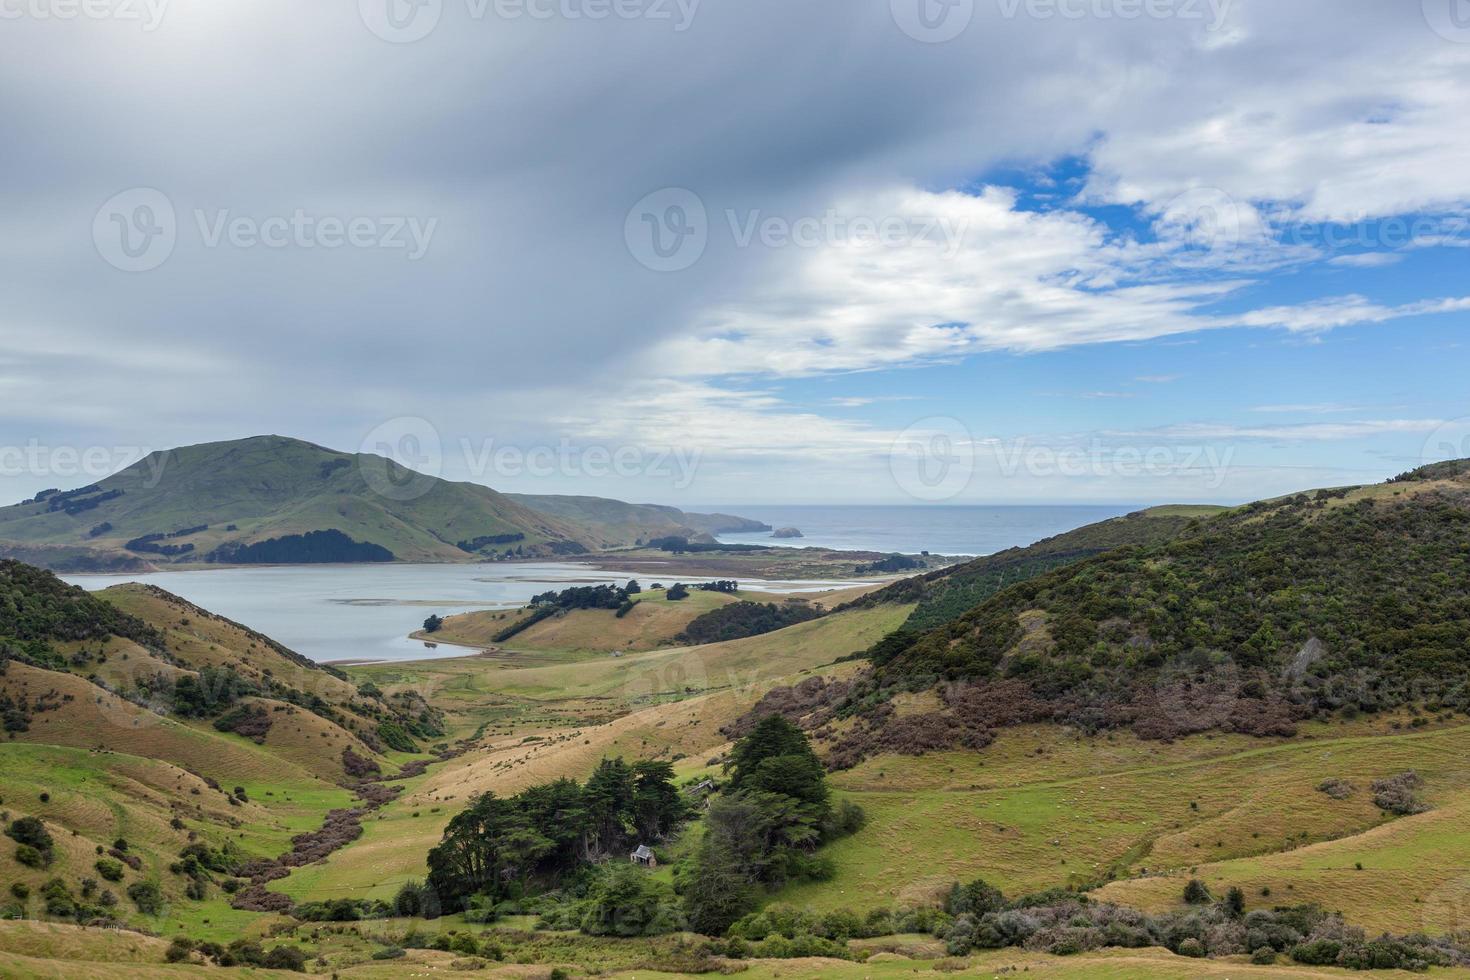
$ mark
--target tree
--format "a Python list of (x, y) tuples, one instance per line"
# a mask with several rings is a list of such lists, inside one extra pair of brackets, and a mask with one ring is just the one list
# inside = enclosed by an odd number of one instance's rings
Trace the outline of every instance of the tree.
[(666, 594), (667, 599), (673, 601), (683, 600), (689, 596), (689, 589), (683, 583), (677, 583), (669, 588)]
[(432, 633), (439, 631), (443, 627), (444, 620), (436, 614), (432, 614), (423, 622), (423, 628), (425, 632)]
[(529, 826), (513, 828), (505, 837), (503, 844), (508, 863), (518, 870), (522, 895), (526, 892), (529, 879), (541, 860), (556, 849), (557, 843)]
[(633, 764), (634, 794), (632, 804), (634, 824), (640, 839), (663, 839), (679, 823), (689, 816), (689, 806), (674, 784), (674, 769), (670, 762), (644, 760)]
[(1005, 906), (1005, 898), (1000, 890), (982, 879), (977, 879), (965, 885), (955, 884), (946, 903), (946, 911), (953, 915), (970, 915), (977, 920), (987, 914), (1000, 911)]
[(1233, 918), (1240, 918), (1245, 912), (1245, 900), (1243, 891), (1239, 887), (1233, 886), (1228, 889), (1225, 901), (1226, 911)]
[(782, 716), (773, 714), (762, 719), (750, 733), (735, 745), (725, 766), (730, 776), (730, 790), (744, 789), (762, 762), (768, 759), (786, 756), (805, 757), (817, 762), (808, 738), (799, 728)]
[(593, 860), (622, 848), (627, 843), (628, 829), (623, 818), (631, 813), (635, 792), (633, 771), (622, 758), (602, 760), (585, 785), (583, 796), (588, 818), (587, 856)]
[(588, 902), (580, 927), (582, 932), (598, 936), (637, 936), (656, 932), (661, 910), (668, 900), (664, 887), (652, 881), (632, 864), (614, 862), (601, 867), (588, 893)]
[(635, 578), (634, 580), (630, 580), (624, 588), (624, 592), (629, 595), (641, 594), (642, 589), (638, 581)]
[(487, 792), (472, 799), (469, 806), (451, 819), (440, 844), (430, 851), (428, 857), (429, 870), (428, 884), (446, 905), (456, 907), (469, 895), (483, 892), (497, 896), (502, 893), (502, 875), (507, 859), (502, 844), (507, 833), (521, 826), (521, 818), (512, 802)]
[[(755, 908), (756, 892), (749, 878), (742, 870), (730, 851), (706, 839), (702, 844), (691, 876), (686, 880), (683, 890), (683, 905), (690, 929), (708, 935), (721, 935), (737, 920)], [(721, 804), (717, 801), (711, 809)]]

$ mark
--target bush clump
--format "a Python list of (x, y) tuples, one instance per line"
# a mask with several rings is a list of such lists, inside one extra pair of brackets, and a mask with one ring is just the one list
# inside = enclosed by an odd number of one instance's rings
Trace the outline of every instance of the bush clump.
[(1412, 770), (1394, 776), (1376, 780), (1371, 785), (1375, 807), (1395, 815), (1406, 816), (1425, 812), (1430, 808), (1418, 799), (1415, 792), (1422, 784), (1421, 778)]

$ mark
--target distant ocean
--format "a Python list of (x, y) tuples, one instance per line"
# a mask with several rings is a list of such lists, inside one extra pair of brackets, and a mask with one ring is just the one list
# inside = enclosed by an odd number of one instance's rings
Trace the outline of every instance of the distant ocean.
[(775, 528), (794, 526), (803, 532), (803, 538), (786, 541), (773, 541), (769, 532), (719, 535), (719, 541), (730, 543), (776, 544), (885, 552), (982, 555), (1029, 544), (1064, 531), (1138, 510), (1142, 506), (1072, 505), (1036, 506), (793, 505), (783, 506), (720, 505), (687, 507), (690, 511), (727, 513), (762, 521)]

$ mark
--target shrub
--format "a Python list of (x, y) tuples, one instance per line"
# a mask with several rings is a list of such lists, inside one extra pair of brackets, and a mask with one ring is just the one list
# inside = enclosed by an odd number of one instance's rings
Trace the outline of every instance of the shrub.
[(1205, 956), (1205, 947), (1198, 938), (1190, 937), (1183, 940), (1179, 945), (1177, 951), (1179, 955), (1194, 958), (1201, 958)]
[(1239, 918), (1244, 914), (1245, 900), (1243, 891), (1239, 887), (1231, 886), (1227, 892), (1225, 906), (1227, 913), (1233, 918)]
[(1290, 952), (1292, 959), (1301, 964), (1322, 966), (1335, 964), (1342, 948), (1341, 943), (1335, 940), (1324, 938), (1320, 938), (1293, 947)]
[(28, 845), (39, 851), (50, 851), (54, 846), (54, 841), (40, 819), (28, 816), (15, 820), (6, 828), (5, 833), (19, 844)]
[(121, 862), (108, 858), (100, 858), (95, 862), (94, 866), (103, 879), (113, 882), (121, 881), (124, 875), (123, 866)]
[(1264, 946), (1255, 950), (1251, 955), (1251, 963), (1255, 965), (1271, 965), (1275, 963), (1277, 959), (1277, 952), (1269, 946)]
[(1188, 904), (1200, 905), (1209, 903), (1212, 898), (1207, 886), (1198, 879), (1191, 879), (1184, 888), (1183, 899)]
[(1371, 785), (1374, 805), (1387, 812), (1401, 816), (1415, 815), (1426, 811), (1430, 808), (1418, 799), (1414, 791), (1423, 784), (1416, 772), (1411, 770), (1391, 777), (1373, 781)]
[(156, 916), (163, 912), (163, 895), (157, 884), (149, 881), (135, 883), (127, 888), (127, 894), (141, 914)]
[(998, 911), (1005, 906), (1006, 900), (1001, 891), (982, 879), (977, 879), (966, 885), (955, 885), (946, 901), (946, 910), (953, 915), (969, 914), (977, 919), (989, 913)]
[(45, 910), (47, 914), (60, 917), (71, 917), (75, 911), (75, 903), (69, 890), (60, 878), (52, 878), (43, 885), (40, 893), (45, 903)]
[(862, 829), (866, 822), (866, 815), (862, 807), (851, 800), (844, 799), (837, 802), (824, 829), (824, 838), (828, 840), (850, 835)]
[(34, 847), (26, 844), (17, 845), (15, 856), (16, 861), (28, 867), (37, 868), (44, 866), (48, 863), (46, 855)]
[(303, 951), (297, 948), (288, 946), (276, 946), (265, 955), (262, 965), (267, 968), (288, 970), (298, 972), (305, 972), (307, 957)]
[(1337, 778), (1329, 778), (1318, 784), (1317, 790), (1336, 800), (1341, 800), (1349, 798), (1355, 790), (1353, 784), (1345, 780)]
[(30, 888), (25, 882), (13, 882), (10, 886), (10, 893), (16, 898), (22, 901), (26, 900), (30, 894)]
[(436, 918), (440, 915), (440, 907), (436, 892), (420, 881), (412, 880), (407, 882), (399, 889), (392, 902), (393, 914), (402, 917), (413, 917)]
[(375, 951), (371, 955), (372, 959), (377, 960), (389, 960), (405, 957), (405, 950), (397, 946), (389, 946)]
[(188, 961), (195, 947), (194, 941), (185, 936), (175, 936), (164, 954), (166, 962), (173, 963)]
[(406, 730), (400, 725), (394, 722), (384, 721), (377, 726), (377, 733), (384, 743), (394, 750), (402, 752), (418, 752), (418, 747)]

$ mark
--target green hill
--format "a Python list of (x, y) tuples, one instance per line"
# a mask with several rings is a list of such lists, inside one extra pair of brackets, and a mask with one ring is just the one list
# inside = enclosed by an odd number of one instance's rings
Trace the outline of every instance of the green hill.
[[(0, 784), (5, 788), (5, 822), (29, 820), (43, 846), (0, 848), (0, 875), (13, 899), (41, 893), (60, 878), (68, 901), (50, 896), (48, 915), (154, 925), (162, 902), (174, 926), (236, 934), (258, 909), (290, 903), (264, 891), (264, 883), (291, 863), (280, 855), (326, 852), (355, 836), (361, 818), (397, 792), (379, 780), (399, 763), (423, 760), (402, 772), (413, 776), (446, 741), (440, 713), (411, 691), (386, 695), (312, 662), (266, 637), (151, 586), (128, 584), (94, 594), (63, 583), (47, 571), (0, 559)], [(99, 892), (95, 873), (112, 892)]]
[(689, 513), (670, 506), (632, 504), (612, 499), (584, 496), (506, 494), (508, 498), (537, 512), (579, 524), (597, 527), (605, 533), (620, 537), (628, 543), (639, 544), (655, 538), (677, 536), (696, 541), (712, 541), (714, 535), (732, 532), (756, 532), (771, 529), (767, 524), (729, 515)]
[(694, 529), (718, 518), (586, 498), (529, 497), (519, 500), (479, 484), (451, 482), (415, 474), (380, 456), (340, 452), (277, 435), (161, 451), (96, 484), (65, 491), (45, 491), (30, 501), (0, 509), (0, 554), (64, 570), (140, 570), (152, 564), (390, 561), (442, 562), (576, 554), (629, 544), (672, 529)]
[(1051, 570), (1121, 547), (1155, 545), (1169, 540), (1199, 520), (1215, 516), (1228, 508), (1206, 505), (1171, 505), (1152, 508), (1071, 530), (1024, 547), (1010, 549), (921, 575), (907, 578), (854, 601), (853, 606), (868, 606), (882, 602), (919, 603), (903, 628), (918, 632), (948, 623), (1002, 589)]
[[(899, 631), (869, 650), (873, 671), (851, 685), (776, 695), (767, 701), (820, 726), (835, 714), (858, 716), (833, 741), (833, 760), (845, 765), (882, 750), (912, 751), (987, 743), (996, 728), (1023, 722), (1058, 722), (1089, 731), (1125, 727), (1146, 738), (1170, 738), (1204, 730), (1286, 736), (1307, 718), (1414, 707), (1470, 710), (1470, 579), (1470, 473), (1443, 467), (1376, 486), (1317, 491), (1251, 504), (1187, 526), (1162, 543), (1126, 546), (1064, 565), (999, 590), (958, 617), (926, 631)], [(914, 691), (935, 692), (927, 710), (899, 710)]]

